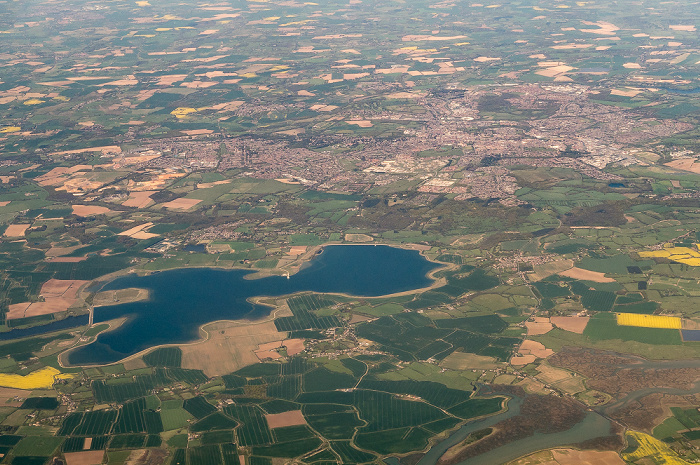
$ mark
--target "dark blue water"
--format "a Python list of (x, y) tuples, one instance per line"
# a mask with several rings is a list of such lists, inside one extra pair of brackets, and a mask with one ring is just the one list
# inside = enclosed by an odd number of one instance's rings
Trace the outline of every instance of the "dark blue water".
[(608, 187), (615, 188), (624, 188), (625, 186), (625, 184), (621, 183), (613, 182), (608, 184)]
[(95, 342), (70, 352), (68, 360), (71, 365), (100, 364), (112, 363), (155, 345), (190, 342), (199, 339), (199, 327), (208, 322), (225, 319), (258, 318), (269, 314), (270, 308), (251, 304), (247, 299), (256, 296), (278, 296), (304, 291), (343, 293), (359, 296), (378, 296), (427, 287), (432, 281), (426, 274), (440, 266), (427, 260), (416, 251), (382, 246), (328, 246), (303, 269), (289, 278), (278, 276), (252, 280), (243, 278), (252, 271), (203, 268), (181, 269), (161, 272), (141, 277), (133, 274), (119, 278), (104, 286), (102, 290), (113, 290), (127, 288), (144, 288), (150, 290), (150, 301), (96, 308), (94, 312), (94, 324), (127, 316), (127, 321), (117, 329), (101, 334)]
[(700, 341), (700, 330), (681, 330), (682, 336), (683, 341)]

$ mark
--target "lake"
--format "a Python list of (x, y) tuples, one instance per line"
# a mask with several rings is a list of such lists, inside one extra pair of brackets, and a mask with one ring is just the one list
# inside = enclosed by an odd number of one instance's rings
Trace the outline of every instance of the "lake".
[(303, 291), (373, 297), (424, 288), (433, 282), (427, 274), (441, 266), (426, 259), (416, 251), (385, 246), (335, 245), (325, 247), (297, 273), (289, 277), (275, 276), (247, 280), (253, 272), (248, 270), (228, 270), (209, 268), (187, 268), (160, 272), (144, 276), (132, 274), (118, 278), (102, 287), (103, 291), (130, 288), (141, 288), (150, 290), (150, 300), (95, 308), (94, 324), (126, 316), (125, 323), (113, 330), (100, 334), (95, 342), (72, 351), (68, 355), (69, 365), (109, 364), (157, 345), (193, 342), (199, 338), (199, 328), (204, 324), (218, 320), (257, 319), (268, 315), (272, 308), (249, 303), (248, 299), (257, 296), (281, 296)]

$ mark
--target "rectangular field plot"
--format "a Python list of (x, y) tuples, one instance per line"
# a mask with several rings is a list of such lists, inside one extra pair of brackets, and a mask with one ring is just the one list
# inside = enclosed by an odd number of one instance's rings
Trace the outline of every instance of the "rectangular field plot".
[(356, 390), (353, 402), (360, 412), (361, 417), (369, 423), (366, 427), (361, 428), (361, 432), (371, 432), (404, 427), (416, 426), (447, 417), (444, 413), (437, 408), (422, 402), (401, 399), (391, 394), (380, 392), (361, 390)]
[(132, 399), (145, 396), (151, 393), (154, 388), (169, 385), (179, 382), (183, 382), (194, 385), (203, 383), (208, 379), (201, 370), (193, 370), (178, 368), (155, 368), (151, 374), (142, 374), (135, 376), (131, 382), (125, 382), (125, 378), (130, 377), (128, 372), (119, 378), (106, 381), (98, 380), (92, 382), (93, 393), (99, 402), (106, 403), (114, 402), (119, 403)]
[(216, 411), (216, 407), (208, 403), (204, 397), (199, 396), (191, 398), (184, 401), (183, 406), (184, 409), (198, 419), (201, 419), (212, 413)]
[(292, 400), (301, 392), (302, 379), (300, 375), (294, 375), (290, 376), (283, 376), (279, 377), (279, 382), (268, 385), (267, 390), (268, 396), (278, 398)]
[(340, 321), (334, 316), (318, 317), (311, 312), (335, 304), (335, 301), (320, 296), (312, 295), (302, 295), (288, 299), (288, 304), (294, 316), (275, 319), (275, 325), (279, 331), (293, 331), (313, 329), (325, 329), (340, 326)]
[(146, 364), (150, 366), (171, 367), (175, 367), (179, 368), (181, 366), (182, 352), (180, 348), (174, 347), (166, 347), (157, 349), (143, 356), (143, 359)]
[(16, 456), (49, 456), (60, 446), (63, 441), (63, 437), (44, 436), (46, 437), (34, 437), (30, 436), (22, 439), (15, 447), (12, 452)]
[(163, 427), (159, 413), (146, 409), (146, 400), (142, 398), (124, 404), (120, 410), (118, 419), (114, 429), (114, 433), (128, 433), (147, 432), (151, 434), (157, 434), (163, 431)]
[(331, 448), (343, 458), (343, 463), (360, 463), (372, 461), (377, 457), (369, 453), (353, 448), (349, 441), (333, 441), (331, 444)]
[(74, 435), (82, 435), (86, 436), (101, 435), (109, 433), (117, 416), (117, 411), (95, 411), (93, 412), (86, 412), (79, 426), (74, 429), (72, 433)]
[(650, 328), (681, 329), (681, 319), (677, 317), (628, 313), (618, 313), (616, 316), (618, 325)]
[(166, 431), (182, 428), (188, 425), (188, 420), (194, 418), (191, 414), (182, 408), (176, 408), (174, 409), (162, 409), (160, 413), (163, 429)]
[(191, 432), (200, 432), (216, 430), (232, 429), (239, 425), (237, 422), (220, 412), (216, 412), (199, 421), (190, 427)]
[(464, 391), (447, 388), (444, 384), (426, 381), (422, 382), (409, 380), (405, 381), (388, 381), (372, 380), (365, 378), (362, 382), (359, 387), (363, 389), (393, 393), (411, 395), (422, 398), (434, 405), (441, 408), (448, 408), (463, 402), (470, 398), (471, 391)]
[(226, 413), (243, 423), (236, 431), (239, 441), (239, 445), (244, 446), (267, 444), (272, 443), (272, 437), (266, 420), (261, 410), (257, 406), (239, 405), (233, 405), (225, 408)]
[(222, 464), (223, 460), (220, 449), (218, 445), (205, 445), (207, 446), (192, 447), (187, 449), (188, 463), (192, 465), (213, 465)]

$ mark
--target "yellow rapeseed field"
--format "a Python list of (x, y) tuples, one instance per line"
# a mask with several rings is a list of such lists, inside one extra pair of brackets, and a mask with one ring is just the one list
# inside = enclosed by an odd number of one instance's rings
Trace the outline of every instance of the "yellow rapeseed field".
[(681, 319), (677, 317), (627, 313), (618, 313), (616, 316), (618, 325), (652, 328), (677, 329), (681, 329)]
[(67, 379), (73, 376), (69, 374), (63, 374), (58, 370), (52, 367), (45, 367), (24, 376), (16, 374), (0, 374), (0, 386), (27, 390), (36, 389), (51, 388), (56, 379)]
[(25, 101), (22, 103), (25, 105), (36, 105), (44, 103), (45, 101), (38, 99), (29, 99)]
[(647, 258), (667, 258), (676, 262), (693, 266), (700, 266), (700, 252), (694, 249), (687, 247), (666, 247), (666, 248), (659, 250), (639, 252), (640, 257)]
[(0, 128), (0, 133), (10, 133), (19, 132), (21, 129), (21, 127), (13, 126), (5, 126), (7, 127)]
[(193, 108), (185, 107), (179, 107), (177, 108), (170, 113), (178, 118), (185, 118), (188, 114), (196, 112), (197, 110)]
[(628, 438), (632, 438), (640, 445), (633, 453), (622, 454), (622, 458), (628, 462), (635, 462), (643, 458), (648, 457), (655, 463), (670, 465), (690, 465), (690, 462), (685, 461), (680, 457), (666, 444), (656, 439), (649, 435), (639, 432), (633, 431), (629, 431), (625, 434)]

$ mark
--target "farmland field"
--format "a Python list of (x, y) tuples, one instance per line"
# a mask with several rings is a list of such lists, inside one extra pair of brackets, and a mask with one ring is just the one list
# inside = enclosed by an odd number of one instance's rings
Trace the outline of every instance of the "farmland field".
[[(25, 0), (0, 6), (0, 334), (0, 456), (9, 465), (105, 463), (163, 465), (320, 465), (381, 463), (391, 456), (403, 463), (507, 462), (506, 452), (527, 454), (514, 462), (696, 463), (700, 441), (697, 391), (700, 320), (700, 103), (700, 7), (696, 3), (619, 0), (615, 2), (454, 2), (415, 0), (410, 2), (162, 1)], [(490, 423), (445, 449), (444, 438), (476, 421)]]

